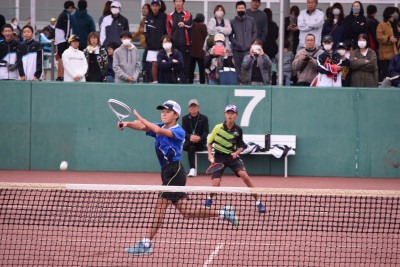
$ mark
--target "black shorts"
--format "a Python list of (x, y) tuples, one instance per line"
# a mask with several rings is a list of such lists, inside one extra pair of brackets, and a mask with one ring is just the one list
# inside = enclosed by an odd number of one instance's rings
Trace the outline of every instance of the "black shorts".
[[(171, 186), (185, 186), (186, 184), (186, 173), (183, 166), (180, 162), (170, 162), (170, 163), (163, 167), (162, 167), (161, 171), (162, 185)], [(183, 192), (161, 192), (158, 197), (170, 200), (175, 204), (178, 200), (183, 199), (188, 199), (187, 194)]]
[(212, 178), (221, 178), (223, 173), (226, 167), (227, 168), (228, 167), (234, 171), (239, 178), (238, 171), (242, 170), (246, 171), (246, 169), (243, 161), (238, 157), (237, 156), (234, 160), (233, 158), (230, 154), (218, 153), (216, 152), (214, 156), (215, 160), (215, 163), (222, 163), (224, 164), (224, 168), (222, 170), (215, 172), (212, 174)]
[(63, 53), (67, 48), (68, 50), (69, 46), (68, 42), (64, 42), (57, 45), (57, 56), (58, 54), (61, 58)]

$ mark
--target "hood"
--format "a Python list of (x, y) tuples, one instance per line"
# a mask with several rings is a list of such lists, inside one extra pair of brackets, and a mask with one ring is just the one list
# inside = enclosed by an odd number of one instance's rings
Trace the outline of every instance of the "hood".
[(74, 16), (76, 16), (78, 18), (83, 18), (87, 16), (88, 14), (87, 10), (84, 10), (76, 9), (75, 14), (74, 12)]

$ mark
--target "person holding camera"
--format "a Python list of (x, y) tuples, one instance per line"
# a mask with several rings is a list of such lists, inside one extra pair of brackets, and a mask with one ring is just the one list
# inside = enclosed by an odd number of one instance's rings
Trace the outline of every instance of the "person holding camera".
[(315, 46), (315, 37), (312, 33), (305, 36), (305, 48), (298, 51), (292, 64), (292, 69), (298, 73), (298, 86), (310, 86), (312, 82), (318, 73), (317, 70), (317, 64), (316, 57), (324, 51)]
[(270, 81), (269, 72), (270, 68), (271, 70), (272, 62), (270, 59), (264, 52), (262, 48), (262, 44), (261, 40), (257, 39), (251, 44), (250, 54), (245, 56), (242, 63), (242, 67), (246, 72), (246, 84), (251, 85), (269, 85)]
[[(206, 71), (208, 75), (208, 84), (213, 85), (224, 84), (224, 79), (220, 80), (220, 72), (223, 72), (223, 70), (229, 70), (231, 75), (234, 73), (230, 80), (237, 84), (237, 81), (233, 56), (230, 50), (228, 50), (225, 46), (226, 37), (222, 34), (219, 33), (214, 36), (214, 46), (211, 47), (207, 53), (206, 58), (205, 65)], [(229, 72), (225, 72), (224, 75), (227, 73)]]

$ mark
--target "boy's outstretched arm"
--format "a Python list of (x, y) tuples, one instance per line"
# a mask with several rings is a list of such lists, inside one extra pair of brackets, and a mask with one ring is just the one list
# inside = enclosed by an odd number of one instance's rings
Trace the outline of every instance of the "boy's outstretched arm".
[(123, 130), (126, 127), (136, 130), (141, 131), (146, 131), (146, 132), (150, 131), (146, 125), (145, 125), (138, 120), (134, 120), (136, 121), (128, 122), (123, 122), (123, 126), (121, 127), (120, 127), (118, 122), (118, 126), (119, 130)]
[(175, 136), (172, 131), (168, 129), (164, 129), (148, 121), (139, 115), (135, 109), (133, 112), (136, 117), (138, 118), (139, 122), (143, 124), (148, 130), (145, 131), (151, 131), (155, 133), (157, 135), (163, 135), (169, 137), (173, 137)]

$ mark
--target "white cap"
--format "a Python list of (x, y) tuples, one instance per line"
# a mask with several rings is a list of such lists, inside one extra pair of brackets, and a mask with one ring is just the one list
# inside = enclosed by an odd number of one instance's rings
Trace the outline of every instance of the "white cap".
[(110, 6), (111, 7), (116, 7), (121, 8), (121, 3), (118, 1), (113, 1)]
[(157, 109), (159, 110), (168, 109), (166, 110), (171, 110), (175, 111), (180, 117), (181, 112), (181, 108), (179, 104), (176, 102), (172, 100), (168, 100), (161, 105), (157, 106)]

